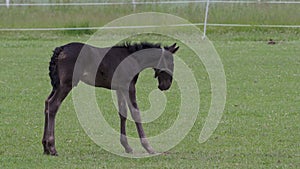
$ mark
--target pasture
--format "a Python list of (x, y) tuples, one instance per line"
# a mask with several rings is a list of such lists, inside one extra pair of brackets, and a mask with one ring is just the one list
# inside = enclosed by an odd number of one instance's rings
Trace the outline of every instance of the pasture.
[[(85, 42), (90, 36), (92, 32), (71, 31), (67, 32), (0, 32), (0, 161), (0, 168), (300, 168), (300, 162), (300, 103), (300, 44), (299, 29), (243, 28), (211, 28), (207, 34), (220, 56), (225, 70), (227, 85), (227, 95), (226, 106), (219, 126), (207, 142), (200, 144), (197, 140), (204, 123), (210, 103), (210, 87), (208, 76), (202, 63), (193, 61), (193, 54), (183, 44), (179, 43), (180, 49), (176, 55), (188, 63), (197, 78), (201, 99), (200, 112), (192, 129), (178, 145), (164, 154), (155, 157), (138, 159), (121, 157), (110, 153), (95, 144), (85, 133), (78, 121), (71, 95), (63, 102), (56, 119), (56, 147), (59, 153), (58, 157), (44, 156), (41, 143), (44, 121), (44, 101), (51, 89), (48, 73), (48, 64), (54, 48), (73, 41)], [(172, 105), (168, 105), (163, 115), (153, 122), (144, 125), (145, 132), (151, 137), (170, 127), (176, 118), (179, 102), (176, 82), (166, 94)], [(97, 89), (97, 100), (104, 113), (105, 118), (114, 129), (119, 130), (119, 121), (117, 111), (112, 102), (110, 91), (103, 89)], [(141, 110), (149, 107), (148, 93), (157, 87), (157, 83), (153, 76), (153, 71), (147, 70), (142, 73), (137, 85), (137, 96)], [(9, 20), (3, 19), (0, 26), (21, 27), (27, 24), (35, 26), (48, 26), (52, 24), (62, 26), (86, 23), (84, 21), (75, 24), (72, 20), (60, 23), (50, 19), (49, 23), (44, 20), (33, 20), (29, 23), (17, 25)], [(152, 37), (147, 35), (133, 38), (134, 41), (149, 40), (171, 45), (175, 40), (158, 36)], [(134, 123), (129, 122), (127, 131), (130, 136), (137, 137)], [(299, 14), (293, 18), (289, 18), (287, 22), (299, 25)], [(266, 44), (270, 37), (277, 42), (274, 46)], [(19, 15), (14, 9), (9, 16)], [(90, 26), (98, 22), (93, 20), (86, 26)], [(50, 8), (57, 10), (64, 10), (64, 8)], [(24, 16), (29, 18), (29, 14), (25, 12)], [(290, 12), (295, 7), (289, 6)], [(38, 12), (36, 8), (29, 9)]]

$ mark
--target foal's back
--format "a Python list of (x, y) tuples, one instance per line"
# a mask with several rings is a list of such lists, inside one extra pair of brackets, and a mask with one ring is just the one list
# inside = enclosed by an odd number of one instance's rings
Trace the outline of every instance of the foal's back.
[(115, 70), (118, 66), (130, 53), (126, 47), (118, 46), (107, 48), (100, 48), (85, 44), (81, 43), (70, 43), (60, 47), (62, 50), (58, 57), (58, 63), (57, 68), (59, 73), (60, 79), (64, 79), (68, 83), (72, 82), (74, 87), (80, 80), (90, 85), (100, 87), (111, 89), (111, 83), (113, 75)]

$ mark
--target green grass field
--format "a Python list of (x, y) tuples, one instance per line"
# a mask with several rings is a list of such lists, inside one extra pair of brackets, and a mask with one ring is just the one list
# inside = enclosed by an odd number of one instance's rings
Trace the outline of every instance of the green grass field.
[[(193, 62), (193, 55), (182, 43), (177, 55), (187, 62), (196, 75), (199, 86), (201, 99), (200, 111), (194, 126), (182, 142), (165, 154), (149, 158), (135, 159), (121, 157), (106, 151), (94, 143), (85, 133), (78, 121), (71, 95), (64, 101), (57, 116), (56, 129), (56, 147), (60, 156), (54, 157), (43, 155), (41, 141), (43, 132), (44, 114), (44, 101), (51, 89), (50, 81), (48, 75), (48, 65), (53, 49), (57, 46), (73, 41), (85, 42), (91, 35), (79, 32), (0, 32), (0, 137), (0, 168), (166, 168), (300, 168), (300, 92), (300, 56), (300, 46), (299, 29), (217, 28), (210, 28), (208, 34), (220, 56), (225, 69), (227, 84), (227, 96), (226, 105), (222, 119), (217, 129), (206, 143), (199, 144), (198, 137), (204, 123), (210, 103), (210, 86), (207, 73), (201, 62)], [(179, 102), (176, 83), (166, 95), (174, 105), (168, 105), (163, 115), (152, 123), (145, 124), (145, 132), (150, 136), (155, 135), (168, 128), (175, 120)], [(114, 129), (118, 130), (119, 122), (117, 111), (113, 105), (110, 92), (104, 89), (97, 89), (97, 97), (99, 105), (104, 111), (104, 116)], [(141, 76), (137, 85), (138, 91), (137, 96), (141, 109), (149, 108), (148, 94), (151, 90), (156, 89), (157, 84), (153, 77), (153, 72), (146, 70)], [(16, 20), (10, 27), (20, 27), (33, 26), (40, 27), (39, 22), (46, 27), (56, 22), (35, 21), (27, 25), (22, 22), (18, 26)], [(137, 138), (136, 130), (133, 123), (128, 123), (128, 134)], [(171, 44), (174, 40), (159, 37), (155, 37), (154, 42), (161, 41), (165, 44)], [(268, 38), (272, 38), (278, 43), (275, 45), (267, 45)], [(148, 36), (142, 36), (133, 40), (152, 39)], [(298, 19), (299, 26), (299, 15), (287, 21), (291, 23)], [(7, 27), (3, 24), (9, 21), (1, 19), (1, 27)], [(65, 26), (61, 19), (57, 26)], [(95, 25), (89, 22), (88, 26)], [(72, 20), (66, 24), (72, 24)]]

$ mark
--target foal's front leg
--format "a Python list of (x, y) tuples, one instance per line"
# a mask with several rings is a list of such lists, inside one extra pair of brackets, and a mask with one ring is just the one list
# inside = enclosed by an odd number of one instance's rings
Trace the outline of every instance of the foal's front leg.
[(117, 91), (116, 94), (117, 94), (118, 104), (119, 111), (120, 123), (120, 141), (122, 145), (125, 149), (125, 152), (128, 153), (132, 153), (133, 150), (132, 149), (129, 145), (127, 139), (126, 132), (126, 128), (127, 112), (126, 101), (124, 95), (119, 91)]
[(153, 148), (150, 145), (146, 137), (146, 135), (142, 126), (142, 123), (140, 113), (136, 100), (136, 93), (135, 86), (132, 84), (129, 89), (129, 94), (126, 98), (128, 106), (130, 110), (132, 117), (135, 122), (136, 126), (140, 139), (142, 145), (149, 154), (154, 154), (155, 152)]

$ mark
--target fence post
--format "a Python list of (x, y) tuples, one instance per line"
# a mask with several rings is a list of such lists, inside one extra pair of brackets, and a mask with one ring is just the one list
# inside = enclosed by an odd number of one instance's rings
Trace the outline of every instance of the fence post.
[(6, 7), (9, 8), (10, 2), (10, 0), (6, 0)]
[(135, 0), (132, 0), (133, 8), (134, 13), (136, 10), (136, 4)]
[(209, 5), (209, 1), (211, 0), (207, 0), (206, 7), (205, 15), (204, 26), (204, 30), (202, 39), (204, 40), (206, 37), (207, 23), (208, 17)]

